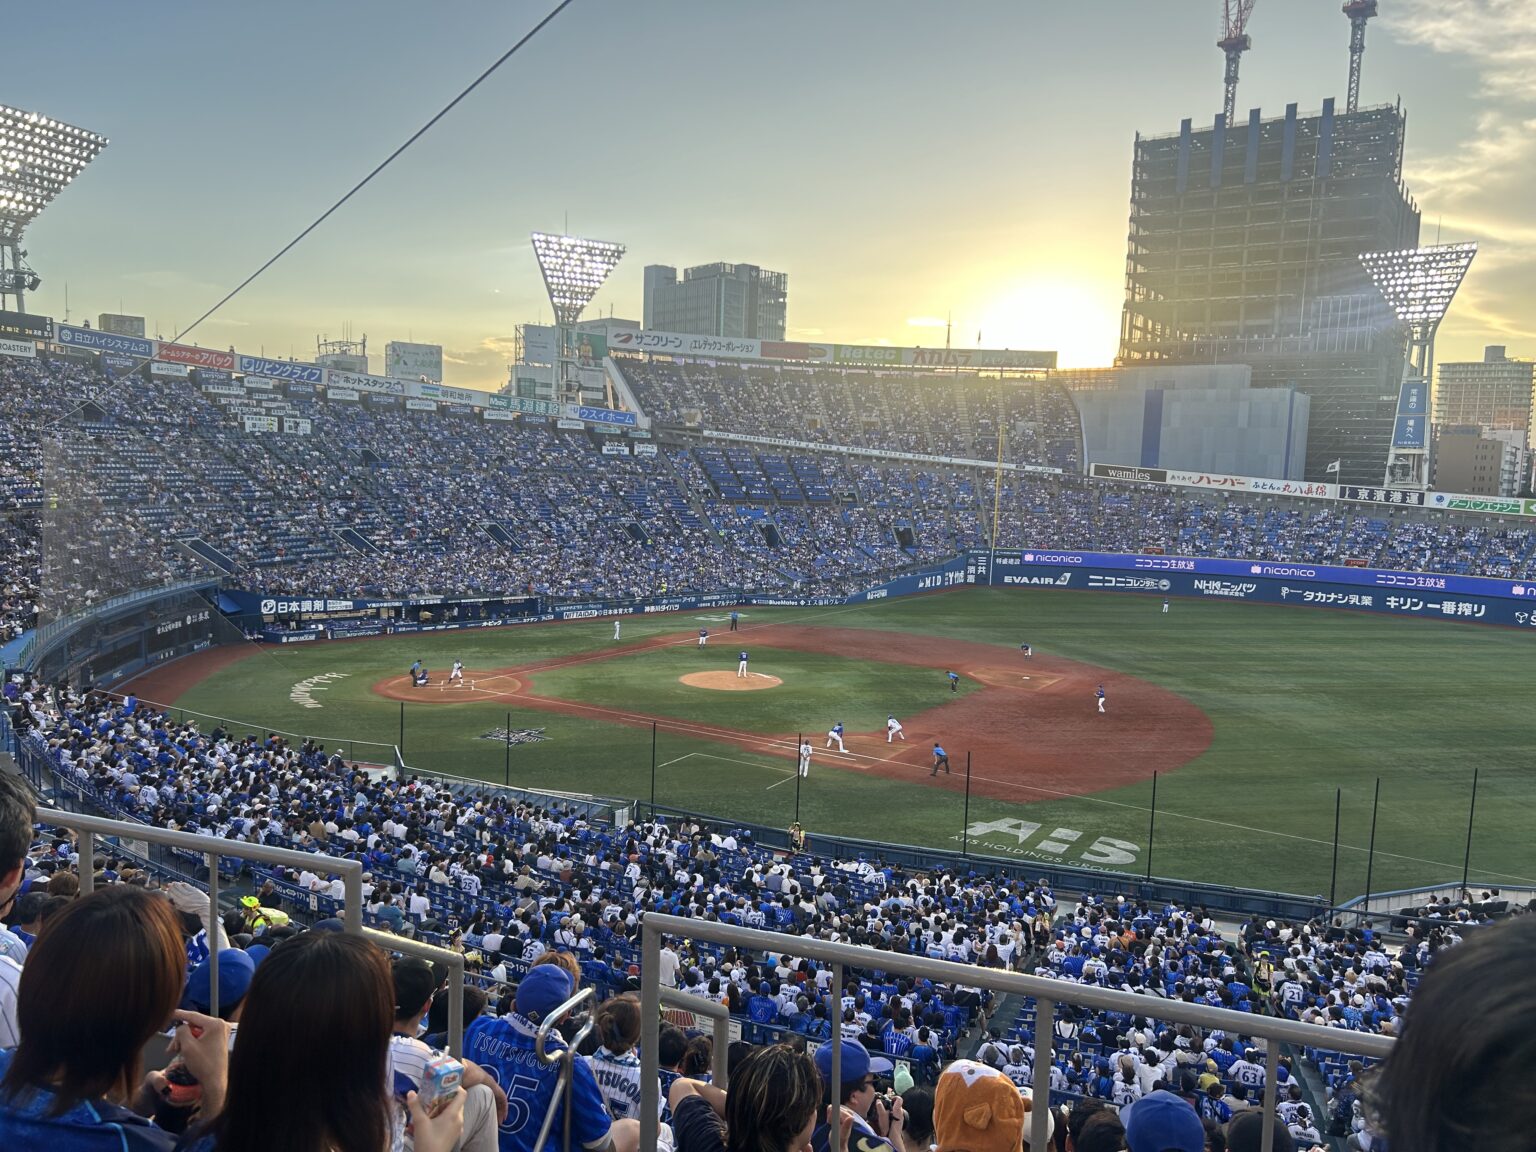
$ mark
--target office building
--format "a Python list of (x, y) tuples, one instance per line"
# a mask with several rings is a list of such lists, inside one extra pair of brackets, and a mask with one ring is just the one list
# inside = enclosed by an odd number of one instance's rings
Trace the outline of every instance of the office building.
[(649, 264), (644, 270), (643, 320), (645, 329), (709, 336), (784, 340), (786, 328), (787, 275), (747, 264), (716, 263), (687, 268), (679, 281), (675, 267)]
[[(1254, 388), (1294, 388), (1311, 399), (1305, 476), (1309, 480), (1380, 485), (1386, 463), (1406, 345), (1405, 335), (1359, 262), (1361, 252), (1413, 247), (1418, 243), (1419, 213), (1400, 179), (1406, 118), (1399, 107), (1381, 106), (1339, 115), (1330, 99), (1319, 114), (1302, 116), (1292, 104), (1281, 118), (1264, 119), (1256, 108), (1243, 123), (1195, 130), (1187, 119), (1176, 134), (1136, 137), (1122, 335), (1117, 364), (1249, 364)], [(1342, 459), (1341, 476), (1324, 473), (1329, 462)]]
[(1435, 491), (1494, 497), (1512, 497), (1518, 495), (1524, 484), (1527, 456), (1524, 431), (1510, 430), (1494, 431), (1473, 426), (1457, 426), (1440, 427), (1435, 438), (1433, 487)]
[(1497, 431), (1513, 430), (1522, 433), (1522, 448), (1529, 449), (1533, 394), (1536, 390), (1536, 361), (1507, 358), (1505, 346), (1486, 346), (1482, 361), (1442, 363), (1438, 368), (1438, 379), (1432, 402), (1432, 421), (1436, 427), (1468, 426)]

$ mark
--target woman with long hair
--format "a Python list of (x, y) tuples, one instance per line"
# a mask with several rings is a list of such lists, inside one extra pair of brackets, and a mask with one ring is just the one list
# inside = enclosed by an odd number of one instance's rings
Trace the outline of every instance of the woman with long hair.
[[(0, 1149), (113, 1147), (136, 1151), (170, 1149), (177, 1139), (129, 1109), (132, 1102), (147, 1114), (154, 1100), (140, 1088), (140, 1053), (150, 1038), (174, 1019), (185, 1022), (177, 1038), (189, 1038), (192, 1024), (201, 1032), (227, 1037), (224, 1022), (176, 1010), (184, 985), (186, 957), (178, 914), (167, 899), (137, 887), (116, 884), (73, 902), (50, 918), (34, 944), (20, 978), (17, 1005), (20, 1046), (0, 1054)], [(223, 1083), (212, 1071), (203, 1074), (204, 1107), (217, 1109)], [(188, 1047), (188, 1066), (196, 1061)]]
[[(822, 1100), (822, 1080), (812, 1056), (783, 1043), (752, 1050), (732, 1071), (729, 1092), (693, 1079), (678, 1079), (669, 1092), (677, 1152), (800, 1152), (810, 1144)], [(850, 1147), (846, 1124), (841, 1147)]]
[[(395, 1124), (403, 1119), (389, 1092), (388, 1053), (394, 1015), (393, 981), (386, 953), (361, 936), (313, 931), (280, 944), (257, 969), (244, 1002), (237, 1042), (230, 1058), (226, 1099), (222, 1112), (192, 1145), (193, 1152), (384, 1152), (392, 1146)], [(412, 1094), (405, 1101), (417, 1152), (450, 1152), (462, 1131), (464, 1090), (458, 1089), (452, 1104), (438, 1117), (428, 1118)]]

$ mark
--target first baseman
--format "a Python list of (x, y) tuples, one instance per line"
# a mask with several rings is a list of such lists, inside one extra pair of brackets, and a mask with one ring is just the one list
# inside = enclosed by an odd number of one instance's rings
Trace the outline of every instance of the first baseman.
[(892, 742), (894, 738), (899, 736), (904, 742), (906, 738), (904, 734), (902, 725), (893, 715), (889, 715), (887, 725), (887, 740), (888, 744)]
[(838, 722), (827, 732), (826, 747), (830, 748), (835, 742), (840, 752), (847, 752), (844, 746), (843, 737), (844, 727), (842, 723)]
[(946, 674), (952, 693), (958, 691), (959, 676), (950, 669)]

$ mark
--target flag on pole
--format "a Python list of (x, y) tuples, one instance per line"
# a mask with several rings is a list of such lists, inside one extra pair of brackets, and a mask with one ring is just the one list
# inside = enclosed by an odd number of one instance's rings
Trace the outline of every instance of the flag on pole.
[(1328, 465), (1325, 470), (1325, 474), (1336, 474), (1340, 472), (1342, 460), (1335, 460)]

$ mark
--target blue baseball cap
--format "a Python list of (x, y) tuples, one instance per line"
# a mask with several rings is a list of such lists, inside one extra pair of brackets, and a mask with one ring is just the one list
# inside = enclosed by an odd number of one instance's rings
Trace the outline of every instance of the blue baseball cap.
[(564, 969), (553, 964), (540, 964), (532, 967), (517, 986), (515, 996), (515, 1008), (519, 1014), (532, 1020), (541, 1021), (572, 996), (573, 991), (571, 976)]
[[(241, 1001), (248, 991), (256, 966), (255, 960), (244, 951), (237, 949), (224, 949), (219, 952), (219, 1003), (221, 1012), (226, 1012)], [(180, 1005), (181, 1009), (208, 1013), (211, 1004), (212, 962), (209, 958), (197, 965), (189, 976)]]
[(1182, 1098), (1166, 1090), (1158, 1090), (1127, 1106), (1122, 1113), (1127, 1147), (1132, 1152), (1204, 1152), (1206, 1143), (1204, 1127), (1193, 1107)]
[[(843, 1084), (861, 1080), (872, 1072), (877, 1073), (891, 1072), (892, 1062), (881, 1057), (872, 1057), (861, 1042), (844, 1038), (841, 1042), (841, 1072)], [(830, 1040), (817, 1047), (814, 1060), (824, 1082), (831, 1083), (833, 1046)]]

